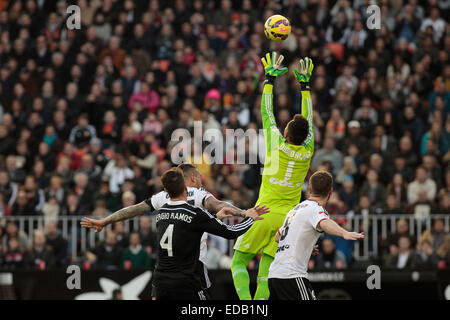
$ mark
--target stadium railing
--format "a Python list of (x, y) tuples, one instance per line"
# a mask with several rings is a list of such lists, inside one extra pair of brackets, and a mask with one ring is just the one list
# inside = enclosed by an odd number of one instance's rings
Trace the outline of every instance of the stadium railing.
[[(418, 240), (425, 230), (431, 230), (434, 219), (443, 219), (445, 226), (445, 231), (449, 233), (450, 225), (450, 215), (446, 214), (433, 214), (421, 217), (411, 214), (373, 214), (371, 215), (355, 215), (351, 216), (345, 215), (336, 215), (331, 217), (336, 221), (344, 223), (346, 227), (356, 231), (364, 231), (366, 235), (365, 239), (354, 243), (353, 255), (356, 260), (367, 260), (378, 255), (380, 251), (380, 242), (386, 240), (390, 234), (395, 233), (396, 229), (396, 222), (400, 219), (405, 219), (409, 225), (409, 234)], [(0, 218), (0, 224), (4, 225), (9, 221), (15, 221), (20, 231), (26, 234), (31, 244), (33, 234), (35, 229), (43, 229), (46, 224), (52, 221), (57, 223), (63, 238), (68, 240), (70, 255), (75, 261), (87, 248), (93, 248), (99, 241), (103, 241), (105, 237), (105, 232), (95, 233), (93, 229), (89, 229), (81, 228), (79, 224), (83, 216), (60, 216), (56, 218), (49, 218), (42, 216), (5, 216)], [(138, 224), (139, 218), (137, 217), (124, 221), (125, 233), (138, 230)], [(105, 230), (111, 230), (113, 226), (109, 225)], [(152, 228), (155, 229), (156, 225), (152, 220)], [(230, 252), (232, 255), (232, 243), (230, 243)], [(154, 220), (154, 215), (150, 217)]]

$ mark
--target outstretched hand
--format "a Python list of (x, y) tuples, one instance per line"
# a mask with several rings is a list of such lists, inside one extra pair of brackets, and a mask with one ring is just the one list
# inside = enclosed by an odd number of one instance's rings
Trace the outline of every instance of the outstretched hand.
[(309, 82), (314, 66), (312, 60), (307, 57), (303, 59), (300, 59), (299, 63), (300, 67), (300, 72), (296, 69), (293, 70), (294, 75), (298, 82)]
[(359, 233), (355, 232), (346, 232), (343, 237), (346, 240), (353, 240), (364, 239), (364, 232)]
[(87, 217), (83, 217), (81, 220), (80, 225), (85, 228), (94, 228), (96, 233), (102, 231), (102, 230), (104, 227), (104, 225), (102, 221), (100, 220), (92, 219)]
[(235, 215), (237, 211), (233, 208), (227, 207), (225, 207), (223, 208), (217, 212), (216, 217), (221, 220), (227, 218), (231, 217)]
[(288, 67), (281, 67), (281, 64), (284, 59), (284, 55), (279, 55), (278, 59), (277, 56), (276, 52), (272, 52), (271, 56), (268, 52), (265, 57), (261, 58), (262, 63), (264, 67), (266, 76), (276, 77), (282, 75), (288, 71)]
[(270, 211), (269, 207), (263, 206), (258, 205), (254, 207), (243, 212), (246, 217), (249, 217), (256, 221), (257, 220), (261, 220), (264, 218), (260, 216), (264, 214), (271, 212)]

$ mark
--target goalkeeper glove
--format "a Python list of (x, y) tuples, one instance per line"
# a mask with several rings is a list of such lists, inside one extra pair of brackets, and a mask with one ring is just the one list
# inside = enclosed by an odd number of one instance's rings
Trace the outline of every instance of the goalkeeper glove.
[(284, 67), (280, 68), (282, 62), (285, 56), (281, 55), (280, 54), (277, 60), (276, 53), (277, 52), (272, 52), (272, 56), (271, 57), (269, 53), (266, 54), (266, 58), (261, 58), (265, 71), (266, 78), (266, 82), (269, 83), (273, 84), (276, 77), (282, 75), (288, 71), (288, 68)]
[(300, 84), (301, 90), (310, 90), (309, 82), (314, 66), (312, 61), (310, 58), (306, 57), (305, 59), (301, 59), (299, 62), (300, 66), (300, 72), (296, 69), (295, 68), (293, 72), (295, 77)]

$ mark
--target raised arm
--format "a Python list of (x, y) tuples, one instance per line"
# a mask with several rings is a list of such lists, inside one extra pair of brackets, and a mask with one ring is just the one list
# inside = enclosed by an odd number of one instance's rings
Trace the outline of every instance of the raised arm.
[(143, 214), (151, 210), (150, 206), (144, 201), (134, 205), (125, 207), (100, 220), (88, 218), (89, 217), (83, 217), (80, 223), (82, 227), (87, 228), (94, 228), (95, 232), (99, 232), (106, 226), (112, 223), (129, 219)]
[[(287, 72), (288, 68), (280, 66), (284, 58), (281, 54), (277, 59), (276, 53), (273, 51), (271, 56), (268, 52), (265, 57), (261, 58), (261, 60), (265, 69), (265, 78), (263, 92), (261, 100), (261, 112), (263, 129), (266, 137), (266, 147), (267, 151), (271, 151), (272, 139), (273, 138), (277, 140), (284, 139), (278, 129), (273, 111), (273, 87), (276, 77), (280, 76)], [(277, 136), (272, 137), (273, 133)]]
[(300, 86), (302, 97), (302, 109), (301, 113), (304, 118), (307, 119), (309, 126), (309, 130), (308, 135), (303, 145), (309, 150), (313, 152), (314, 150), (314, 140), (313, 117), (313, 110), (311, 97), (310, 92), (310, 85), (309, 81), (314, 67), (312, 60), (310, 58), (306, 57), (307, 58), (299, 60), (300, 70), (294, 69), (294, 75), (297, 80), (300, 84)]
[(364, 233), (350, 232), (346, 230), (341, 227), (334, 221), (330, 219), (324, 219), (319, 222), (319, 225), (322, 230), (328, 234), (338, 236), (343, 238), (346, 240), (354, 240), (363, 239), (364, 237)]

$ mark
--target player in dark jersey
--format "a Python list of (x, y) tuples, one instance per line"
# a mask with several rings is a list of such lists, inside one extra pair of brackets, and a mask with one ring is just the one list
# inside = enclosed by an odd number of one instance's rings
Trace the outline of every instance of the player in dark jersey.
[[(202, 178), (200, 173), (194, 165), (185, 163), (178, 166), (183, 172), (185, 183), (188, 191), (187, 202), (192, 205), (216, 213), (216, 217), (220, 219), (230, 217), (231, 215), (242, 216), (244, 210), (236, 207), (228, 202), (219, 200), (210, 193), (205, 190), (202, 186)], [(93, 219), (85, 217), (82, 220), (81, 226), (89, 228), (95, 228), (96, 232), (100, 231), (109, 224), (128, 219), (150, 212), (155, 212), (170, 200), (167, 192), (162, 191), (135, 205), (125, 207), (100, 220)], [(198, 271), (201, 277), (205, 290), (205, 294), (208, 295), (208, 290), (211, 285), (208, 275), (207, 269), (205, 265), (207, 248), (206, 243), (207, 236), (205, 232), (202, 237), (200, 248), (200, 259), (201, 263), (198, 267)], [(234, 210), (223, 211), (222, 208), (233, 208)]]
[[(216, 213), (216, 218), (223, 219), (229, 216), (222, 214), (221, 208), (228, 207), (235, 209), (237, 215), (242, 216), (243, 210), (234, 206), (227, 202), (218, 200), (209, 192), (202, 187), (202, 177), (199, 171), (194, 165), (185, 163), (177, 166), (183, 171), (185, 184), (187, 188), (187, 200), (188, 204), (204, 209), (212, 213)], [(198, 271), (201, 277), (204, 288), (205, 295), (209, 297), (209, 289), (211, 286), (206, 265), (207, 247), (206, 241), (207, 237), (207, 233), (204, 233), (201, 239)], [(150, 211), (154, 212), (158, 210), (168, 202), (170, 198), (167, 192), (164, 190), (143, 201), (149, 206)]]
[[(191, 205), (187, 203), (187, 188), (184, 181), (183, 172), (177, 168), (172, 168), (164, 173), (161, 179), (165, 190), (169, 194), (170, 200), (158, 210), (156, 218), (157, 240), (159, 244), (157, 260), (154, 274), (153, 283), (157, 300), (182, 300), (186, 299), (193, 300), (206, 300), (198, 270), (200, 250), (200, 243), (203, 233), (206, 232), (230, 239), (236, 238), (249, 229), (255, 220), (261, 220), (260, 215), (268, 212), (268, 208), (263, 206), (246, 210), (242, 213), (246, 218), (240, 223), (232, 226), (226, 225), (205, 210)], [(234, 211), (234, 208), (223, 208), (224, 211)]]
[[(140, 203), (132, 206), (126, 207), (100, 220), (93, 219), (85, 217), (81, 220), (81, 225), (86, 228), (94, 228), (97, 233), (109, 224), (119, 221), (125, 220), (143, 214), (152, 210), (153, 205), (151, 205), (152, 201), (148, 199)], [(258, 207), (248, 210), (243, 210), (232, 206), (225, 202), (216, 199), (212, 195), (206, 199), (214, 199), (212, 203), (211, 207), (221, 208), (217, 213), (217, 217), (225, 217), (233, 215), (237, 215), (245, 217), (253, 215), (253, 219), (258, 220), (257, 215), (269, 212), (268, 207)], [(242, 230), (236, 230), (235, 226), (226, 226), (217, 221), (213, 215), (206, 211), (199, 208), (189, 205), (191, 209), (199, 210), (210, 219), (217, 224), (224, 226), (229, 233), (230, 229), (235, 236), (236, 237), (243, 233)], [(202, 198), (202, 193), (197, 190), (193, 190), (191, 197), (195, 203), (200, 202), (205, 203), (205, 198)], [(199, 262), (197, 265), (197, 277), (203, 280), (203, 285), (205, 281), (201, 278), (205, 273)], [(186, 188), (186, 194), (188, 189), (185, 185), (186, 172), (185, 172), (182, 186)], [(164, 208), (165, 204), (160, 204), (159, 210)], [(200, 243), (197, 241), (198, 251), (200, 253)], [(208, 294), (202, 292), (203, 297)], [(184, 173), (179, 168), (178, 171)], [(197, 254), (197, 261), (199, 257), (199, 254)], [(183, 241), (183, 245), (187, 242)], [(165, 200), (170, 202), (170, 199)], [(234, 232), (239, 231), (238, 234)], [(164, 191), (165, 194), (168, 191)], [(202, 287), (205, 288), (204, 284)], [(208, 230), (203, 231), (208, 232)]]

